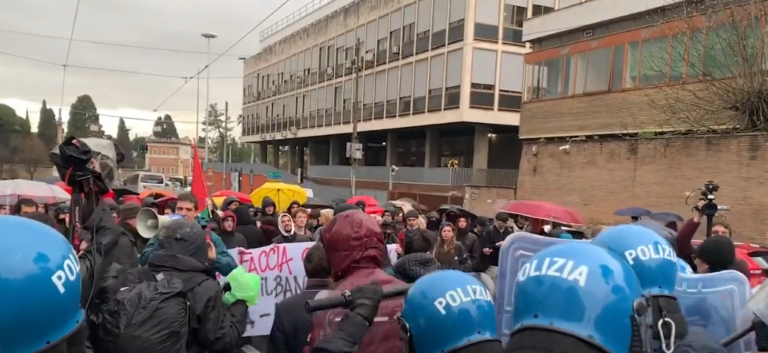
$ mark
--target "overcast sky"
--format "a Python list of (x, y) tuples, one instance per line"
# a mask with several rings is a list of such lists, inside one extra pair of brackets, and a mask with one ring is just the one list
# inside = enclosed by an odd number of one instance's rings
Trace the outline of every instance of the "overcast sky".
[[(199, 35), (204, 32), (215, 32), (219, 37), (211, 42), (211, 53), (221, 53), (281, 4), (283, 0), (81, 0), (68, 63), (72, 65), (151, 73), (180, 77), (191, 76), (207, 63), (206, 41)], [(34, 130), (37, 124), (41, 102), (45, 99), (58, 115), (62, 91), (62, 67), (8, 56), (4, 54), (18, 55), (60, 64), (65, 62), (69, 37), (77, 0), (2, 0), (0, 4), (0, 102), (12, 106), (22, 118), (28, 108)], [(62, 106), (67, 107), (81, 94), (91, 94), (100, 113), (152, 120), (163, 112), (173, 116), (181, 135), (195, 136), (197, 86), (196, 81), (190, 82), (155, 113), (154, 109), (183, 83), (182, 79), (157, 77), (73, 68), (68, 68)], [(255, 54), (258, 50), (258, 31), (310, 2), (310, 0), (290, 0), (288, 4), (211, 67), (210, 77), (237, 77), (210, 79), (210, 101), (219, 103), (220, 108), (228, 100), (232, 117), (240, 114), (242, 85), (242, 63), (237, 56)], [(118, 47), (79, 42), (77, 40), (92, 41), (200, 52), (196, 54)], [(152, 127), (152, 121), (125, 120), (129, 128), (140, 135), (148, 135)], [(118, 119), (102, 116), (101, 121), (107, 134), (115, 135)], [(206, 81), (204, 73), (200, 82), (200, 108), (204, 110)], [(10, 31), (66, 38), (54, 39), (14, 34)]]

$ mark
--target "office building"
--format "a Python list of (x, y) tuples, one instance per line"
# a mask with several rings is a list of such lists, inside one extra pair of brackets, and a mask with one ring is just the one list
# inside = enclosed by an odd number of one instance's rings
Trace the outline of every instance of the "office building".
[(319, 179), (350, 179), (347, 145), (350, 141), (355, 118), (364, 154), (356, 171), (358, 179), (387, 182), (391, 165), (399, 166), (394, 182), (456, 185), (469, 183), (513, 185), (520, 156), (520, 143), (517, 137), (522, 97), (523, 54), (528, 50), (522, 40), (522, 22), (527, 17), (552, 11), (555, 0), (357, 0), (315, 0), (302, 9), (261, 32), (263, 50), (244, 61), (243, 141), (260, 144), (260, 161), (279, 161), (279, 153), (288, 153), (291, 171), (308, 166), (307, 177)]

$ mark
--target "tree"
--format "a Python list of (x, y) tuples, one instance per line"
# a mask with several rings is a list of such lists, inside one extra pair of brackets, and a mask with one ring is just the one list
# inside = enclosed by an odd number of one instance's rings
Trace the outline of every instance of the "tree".
[(13, 163), (15, 159), (14, 157), (19, 155), (18, 152), (17, 140), (21, 135), (24, 119), (18, 116), (15, 110), (9, 106), (4, 104), (0, 104), (0, 164), (4, 165)]
[(145, 157), (145, 153), (141, 152), (138, 148), (142, 145), (146, 145), (147, 141), (146, 137), (140, 137), (137, 135), (135, 135), (131, 142), (132, 142), (133, 151), (134, 155), (133, 160), (136, 167), (140, 169), (144, 167)]
[[(225, 131), (231, 132), (233, 125), (231, 117), (228, 117), (226, 122), (225, 120), (223, 111), (218, 110), (217, 104), (214, 103), (209, 106), (204, 120), (202, 124), (203, 128), (202, 130), (204, 134), (207, 133), (208, 137), (209, 159), (221, 161), (223, 160), (223, 151)], [(225, 125), (227, 122), (229, 126), (225, 130)], [(204, 144), (198, 147), (204, 147)]]
[(21, 123), (20, 125), (21, 133), (24, 135), (30, 135), (31, 133), (31, 124), (29, 118), (29, 112), (27, 108), (26, 114), (24, 119)]
[(39, 139), (30, 134), (21, 138), (19, 141), (19, 149), (25, 152), (19, 161), (24, 165), (25, 170), (31, 179), (34, 179), (35, 174), (39, 167), (42, 165), (48, 164), (49, 158), (49, 151)]
[(122, 150), (125, 155), (125, 159), (123, 163), (132, 163), (133, 161), (134, 147), (130, 137), (130, 131), (127, 127), (123, 118), (120, 118), (119, 121), (115, 141)]
[(40, 110), (40, 116), (37, 128), (37, 138), (43, 143), (46, 148), (50, 150), (54, 148), (58, 142), (57, 139), (57, 132), (58, 128), (54, 111), (50, 108), (48, 108), (45, 100), (43, 100), (41, 109)]
[(659, 15), (665, 21), (657, 27), (664, 33), (661, 37), (643, 41), (637, 62), (627, 64), (629, 68), (640, 68), (639, 84), (647, 87), (646, 95), (661, 117), (658, 128), (662, 130), (709, 132), (717, 130), (735, 132), (768, 131), (768, 82), (765, 78), (766, 73), (768, 33), (761, 30), (761, 22), (768, 14), (768, 3), (757, 0), (746, 0), (738, 2), (676, 2), (664, 8)]
[[(95, 104), (93, 100), (89, 95), (85, 94), (77, 97), (76, 101), (70, 106), (69, 119), (67, 123), (67, 135), (78, 137), (96, 137), (103, 138), (104, 132), (100, 123), (99, 115)], [(92, 129), (92, 127), (98, 127), (98, 129)]]
[(175, 126), (175, 124), (172, 118), (169, 114), (165, 114), (163, 118), (163, 122), (165, 123), (163, 126), (163, 134), (169, 138), (174, 139), (179, 139), (179, 135)]

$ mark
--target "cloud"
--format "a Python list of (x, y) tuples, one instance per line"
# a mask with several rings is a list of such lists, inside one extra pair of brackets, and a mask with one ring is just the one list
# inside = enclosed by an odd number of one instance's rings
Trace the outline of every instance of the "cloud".
[[(183, 77), (191, 76), (209, 62), (207, 55), (109, 46), (73, 41), (66, 60), (69, 41), (14, 34), (6, 31), (24, 32), (57, 37), (69, 37), (76, 1), (25, 0), (0, 2), (0, 52), (61, 64), (66, 61), (70, 65), (159, 74), (180, 77), (169, 78), (69, 67), (66, 71), (66, 82), (62, 98), (63, 67), (0, 54), (0, 102), (13, 107), (21, 117), (28, 108), (35, 128), (42, 99), (58, 114), (58, 105), (68, 107), (78, 95), (90, 94), (102, 115), (101, 121), (107, 133), (115, 135), (118, 119), (107, 115), (131, 117), (125, 122), (134, 134), (146, 135), (151, 132), (152, 122), (157, 116), (168, 113), (173, 116), (180, 134), (194, 137), (196, 109), (204, 109), (206, 99), (207, 75), (203, 73), (198, 92), (197, 80), (190, 81), (156, 112), (152, 111), (184, 83)], [(282, 3), (282, 1), (233, 0), (216, 2), (208, 0), (97, 0), (81, 0), (74, 35), (75, 39), (180, 50), (206, 52), (206, 41), (199, 35), (204, 32), (215, 32), (219, 37), (211, 42), (211, 53), (221, 53)], [(221, 108), (228, 100), (232, 117), (239, 115), (242, 103), (242, 64), (237, 55), (254, 55), (258, 50), (258, 32), (309, 2), (311, 0), (293, 0), (249, 36), (213, 65), (210, 70), (210, 102), (217, 102)], [(67, 110), (63, 109), (63, 119), (67, 120)]]

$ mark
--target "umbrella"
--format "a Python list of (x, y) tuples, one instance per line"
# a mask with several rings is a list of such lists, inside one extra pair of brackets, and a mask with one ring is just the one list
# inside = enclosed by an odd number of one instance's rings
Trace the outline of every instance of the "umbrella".
[(650, 215), (649, 218), (656, 221), (665, 223), (678, 222), (683, 222), (684, 218), (678, 214), (670, 212), (658, 212)]
[(157, 199), (170, 196), (175, 196), (177, 195), (173, 192), (169, 190), (161, 189), (147, 189), (138, 194), (139, 198), (143, 199), (147, 197), (151, 197), (155, 199)]
[(221, 206), (224, 200), (229, 197), (236, 197), (241, 204), (250, 204), (251, 200), (250, 196), (244, 193), (231, 190), (222, 190), (212, 194), (212, 199), (217, 206)]
[(468, 218), (470, 224), (474, 224), (476, 219), (477, 219), (477, 215), (468, 210), (461, 206), (448, 204), (444, 204), (432, 212), (436, 212), (442, 218), (444, 214), (449, 213), (453, 213), (459, 215), (463, 215)]
[(379, 206), (378, 199), (377, 201), (374, 197), (367, 195), (359, 195), (351, 198), (346, 202), (349, 204), (353, 204), (353, 205), (358, 202), (361, 201), (365, 202), (366, 206), (366, 207), (370, 207)]
[(420, 204), (415, 200), (411, 198), (405, 197), (401, 198), (400, 198), (396, 201), (406, 202), (410, 204), (414, 209), (419, 208)]
[(267, 182), (250, 194), (250, 199), (254, 205), (261, 205), (264, 198), (267, 197), (271, 198), (276, 204), (276, 210), (286, 210), (292, 201), (296, 201), (303, 205), (307, 200), (306, 191), (301, 186), (279, 182)]
[(513, 201), (502, 207), (501, 211), (508, 213), (518, 215), (544, 220), (548, 220), (565, 224), (585, 224), (577, 213), (567, 208), (551, 203), (543, 201)]
[(614, 215), (628, 217), (637, 218), (649, 216), (653, 213), (649, 210), (641, 207), (629, 207), (621, 209), (615, 211)]
[(366, 207), (365, 212), (366, 214), (371, 215), (376, 215), (381, 216), (385, 210), (385, 209), (379, 206), (369, 206), (371, 207)]
[(6, 180), (0, 181), (0, 203), (8, 205), (14, 203), (22, 198), (28, 198), (33, 200), (38, 203), (45, 204), (49, 204), (68, 201), (72, 198), (67, 192), (60, 187), (42, 182), (18, 179)]
[(117, 187), (113, 187), (112, 190), (117, 199), (122, 199), (126, 196), (131, 195), (135, 195), (135, 196), (139, 195), (139, 193), (134, 186), (121, 186)]
[(325, 202), (318, 198), (310, 197), (308, 197), (306, 202), (302, 204), (302, 207), (310, 209), (328, 209), (333, 208), (330, 204)]

